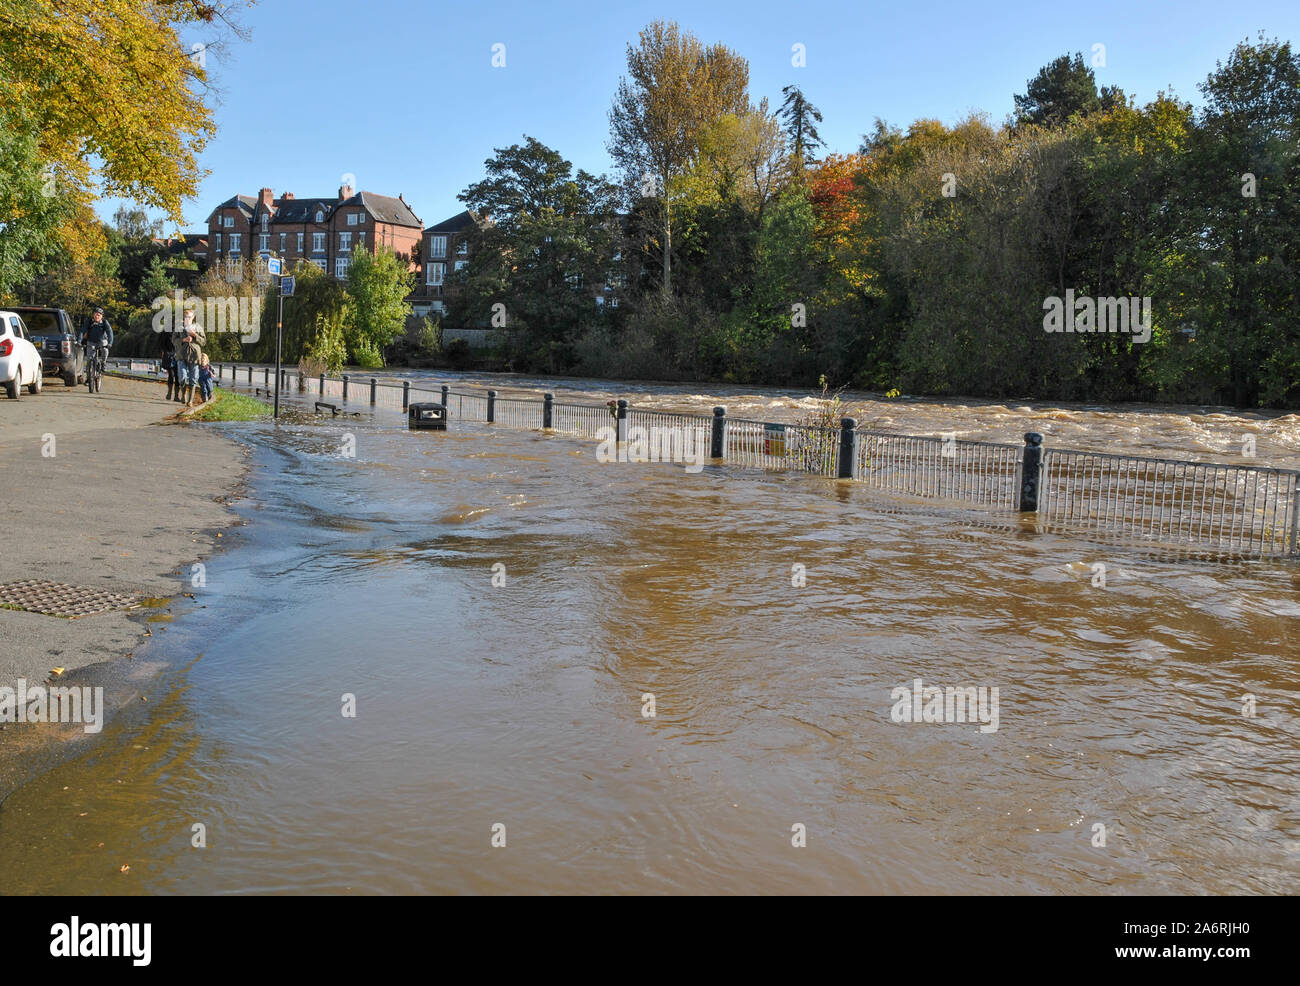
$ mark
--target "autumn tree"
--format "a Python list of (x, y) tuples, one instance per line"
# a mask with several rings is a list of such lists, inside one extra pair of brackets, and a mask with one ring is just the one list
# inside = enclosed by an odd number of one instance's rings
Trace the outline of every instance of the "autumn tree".
[(611, 136), (608, 148), (634, 198), (651, 199), (661, 261), (661, 290), (666, 297), (672, 293), (673, 238), (675, 218), (674, 197), (679, 194), (678, 181), (694, 161), (702, 128), (727, 113), (742, 114), (749, 110), (747, 61), (720, 43), (705, 47), (693, 33), (681, 31), (677, 24), (656, 21), (640, 32), (638, 43), (627, 48), (627, 76), (621, 78), (610, 114)]
[[(135, 0), (6, 0), (0, 7), (0, 91), (10, 112), (2, 122), (12, 127), (16, 119), (38, 137), (37, 156), (53, 173), (60, 193), (85, 206), (101, 194), (123, 197), (166, 212), (177, 224), (182, 221), (182, 201), (195, 195), (201, 174), (195, 159), (214, 130), (210, 109), (204, 102), (207, 84), (206, 59), (225, 35), (239, 30), (228, 18), (228, 9), (197, 0), (164, 0), (143, 4)], [(186, 48), (179, 35), (195, 27), (210, 32), (209, 42)], [(78, 227), (83, 236), (95, 237), (97, 224)], [(76, 246), (76, 237), (65, 236), (65, 245)]]

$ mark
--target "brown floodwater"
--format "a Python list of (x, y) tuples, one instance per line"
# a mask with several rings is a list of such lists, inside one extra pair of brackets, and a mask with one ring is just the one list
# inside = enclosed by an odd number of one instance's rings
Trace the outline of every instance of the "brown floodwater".
[[(207, 565), (207, 581), (136, 654), (166, 664), (146, 693), (2, 804), (0, 842), (8, 893), (1296, 893), (1300, 880), (1299, 570), (1290, 562), (1205, 559), (1042, 531), (1017, 517), (883, 499), (850, 483), (729, 468), (597, 462), (594, 443), (457, 422), (448, 433), (410, 433), (393, 410), (360, 417), (220, 427), (254, 449), (244, 524)], [(1255, 435), (1257, 464), (1300, 463), (1300, 431), (1295, 416), (874, 401), (863, 416), (880, 429), (1016, 442), (1029, 429), (1062, 446), (1239, 462), (1243, 434)], [(723, 402), (733, 415), (791, 421), (809, 408), (798, 394), (640, 390), (574, 381), (568, 394), (627, 396), (638, 406), (698, 410)], [(895, 721), (914, 683), (997, 692), (996, 716), (983, 722)]]

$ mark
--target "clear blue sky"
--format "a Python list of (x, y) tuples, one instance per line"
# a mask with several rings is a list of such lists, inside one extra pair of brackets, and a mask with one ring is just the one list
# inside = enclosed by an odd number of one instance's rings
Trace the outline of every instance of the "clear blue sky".
[[(482, 175), (482, 163), (495, 149), (534, 136), (590, 172), (609, 171), (607, 114), (630, 41), (653, 18), (673, 19), (708, 43), (722, 41), (750, 60), (751, 95), (779, 105), (781, 87), (796, 82), (825, 116), (821, 131), (831, 150), (852, 152), (877, 116), (902, 126), (921, 116), (952, 123), (973, 109), (1003, 120), (1031, 75), (1057, 55), (1105, 44), (1106, 66), (1096, 71), (1101, 84), (1117, 84), (1144, 103), (1163, 88), (1199, 105), (1197, 86), (1237, 42), (1260, 32), (1300, 44), (1300, 4), (1295, 0), (1179, 0), (1095, 0), (1064, 8), (1023, 0), (987, 5), (931, 0), (865, 3), (860, 0), (701, 0), (647, 4), (621, 0), (423, 1), (268, 0), (238, 15), (252, 37), (207, 66), (222, 95), (215, 116), (219, 131), (199, 160), (210, 173), (186, 209), (186, 228), (200, 228), (212, 206), (238, 192), (253, 195), (264, 185), (301, 196), (335, 194), (344, 173), (355, 174), (358, 188), (405, 197), (427, 226), (461, 210), (455, 195)], [(506, 67), (492, 68), (492, 45), (505, 44)], [(791, 66), (793, 44), (806, 46), (806, 68)], [(117, 203), (105, 201), (100, 214), (110, 216)], [(196, 31), (186, 41), (206, 40)]]

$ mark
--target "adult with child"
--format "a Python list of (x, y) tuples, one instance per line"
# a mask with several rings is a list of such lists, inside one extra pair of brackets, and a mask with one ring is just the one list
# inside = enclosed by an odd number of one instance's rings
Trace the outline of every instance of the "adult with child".
[(198, 366), (203, 354), (197, 341), (195, 329), (186, 327), (182, 332), (182, 341), (178, 354), (178, 377), (180, 381), (182, 393), (180, 402), (185, 406), (194, 406), (194, 398), (199, 382)]

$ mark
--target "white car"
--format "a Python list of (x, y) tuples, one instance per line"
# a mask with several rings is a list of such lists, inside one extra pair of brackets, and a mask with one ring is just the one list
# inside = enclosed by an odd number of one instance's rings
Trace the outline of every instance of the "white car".
[(10, 311), (0, 310), (0, 382), (10, 399), (18, 399), (21, 386), (27, 386), (33, 395), (41, 393), (43, 374), (41, 356), (27, 337), (27, 331), (20, 316)]

